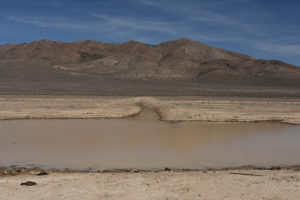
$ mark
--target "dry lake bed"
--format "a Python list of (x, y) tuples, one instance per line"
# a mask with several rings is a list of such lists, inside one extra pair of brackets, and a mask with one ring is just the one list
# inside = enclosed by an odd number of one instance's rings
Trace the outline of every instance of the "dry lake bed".
[[(300, 165), (300, 101), (296, 98), (261, 98), (239, 97), (108, 97), (86, 96), (4, 96), (0, 97), (0, 164), (1, 168), (0, 185), (0, 199), (27, 199), (41, 197), (38, 199), (121, 199), (242, 199), (299, 199), (300, 175), (298, 166)], [(14, 173), (14, 167), (39, 167), (49, 172), (47, 176), (37, 176), (36, 170), (27, 170), (20, 168)], [(25, 181), (34, 181), (38, 184), (28, 188), (19, 184)], [(129, 170), (137, 173), (119, 172)]]

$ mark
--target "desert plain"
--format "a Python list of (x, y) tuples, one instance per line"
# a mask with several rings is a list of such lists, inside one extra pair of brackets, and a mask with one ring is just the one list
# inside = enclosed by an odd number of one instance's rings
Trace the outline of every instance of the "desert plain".
[[(263, 60), (213, 47), (185, 38), (164, 42), (157, 45), (150, 45), (134, 41), (112, 44), (88, 40), (69, 43), (45, 40), (28, 43), (0, 45), (0, 120), (85, 119), (122, 119), (135, 117), (145, 110), (155, 111), (160, 121), (171, 123), (186, 121), (205, 122), (250, 123), (264, 122), (294, 126), (300, 125), (300, 71), (299, 67), (275, 60)], [(139, 169), (128, 169), (100, 171), (76, 171), (61, 169), (24, 168), (20, 166), (3, 166), (0, 170), (0, 199), (126, 199), (260, 199), (267, 200), (300, 199), (300, 174), (298, 166), (274, 166), (266, 168), (250, 167), (194, 170), (169, 168), (157, 171), (146, 171)], [(33, 181), (32, 186), (26, 186), (26, 181)]]

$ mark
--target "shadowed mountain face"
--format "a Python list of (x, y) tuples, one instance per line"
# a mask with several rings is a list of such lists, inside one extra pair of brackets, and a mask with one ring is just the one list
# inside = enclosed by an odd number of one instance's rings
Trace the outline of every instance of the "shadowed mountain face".
[(44, 87), (43, 91), (66, 91), (70, 89), (73, 91), (88, 90), (92, 88), (99, 92), (103, 84), (115, 84), (115, 90), (131, 82), (133, 88), (136, 83), (140, 81), (144, 84), (155, 83), (152, 90), (170, 83), (188, 85), (193, 82), (193, 87), (198, 87), (200, 83), (204, 84), (229, 85), (256, 85), (265, 86), (296, 87), (300, 82), (300, 68), (279, 61), (269, 60), (260, 60), (244, 55), (208, 46), (189, 39), (179, 39), (155, 45), (149, 45), (133, 41), (120, 44), (110, 44), (93, 41), (81, 41), (70, 43), (57, 42), (45, 40), (24, 44), (0, 46), (0, 91), (30, 91), (34, 91), (37, 86)]

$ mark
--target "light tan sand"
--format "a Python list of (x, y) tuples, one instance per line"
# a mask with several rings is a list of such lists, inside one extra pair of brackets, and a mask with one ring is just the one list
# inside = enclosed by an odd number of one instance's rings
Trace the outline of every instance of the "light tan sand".
[[(76, 200), (123, 199), (121, 200), (147, 199), (160, 200), (173, 199), (184, 200), (203, 199), (208, 200), (213, 199), (248, 200), (296, 200), (300, 199), (300, 172), (291, 170), (279, 170), (274, 171), (268, 170), (245, 170), (231, 170), (201, 172), (164, 172), (122, 173), (55, 173), (47, 176), (25, 175), (4, 177), (0, 177), (0, 200), (53, 200)], [(38, 184), (32, 187), (26, 186), (20, 186), (21, 182), (34, 181)], [(234, 172), (259, 175), (263, 176), (253, 176), (234, 174), (229, 173)]]
[(295, 124), (300, 124), (300, 99), (277, 98), (273, 98), (223, 97), (106, 97), (84, 96), (0, 96), (0, 119), (35, 119), (92, 118), (119, 118), (132, 116), (140, 112), (144, 106), (154, 109), (160, 116), (162, 120), (169, 121), (187, 121), (191, 120), (204, 121), (238, 121), (243, 122), (266, 121), (274, 121)]

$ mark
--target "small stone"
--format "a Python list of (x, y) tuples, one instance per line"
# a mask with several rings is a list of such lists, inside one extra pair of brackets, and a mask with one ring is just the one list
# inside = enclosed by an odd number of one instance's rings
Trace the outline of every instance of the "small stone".
[(23, 167), (18, 167), (13, 169), (13, 173), (17, 174), (20, 173), (18, 174), (22, 173), (25, 173), (26, 171), (27, 170)]
[(269, 169), (271, 170), (280, 170), (282, 168), (279, 166), (274, 166)]
[(132, 169), (131, 172), (135, 173), (139, 173), (139, 170), (137, 169)]
[(33, 186), (37, 185), (37, 183), (32, 181), (28, 181), (23, 183), (19, 184), (22, 186)]
[(39, 176), (43, 176), (48, 175), (48, 172), (44, 171), (41, 172), (36, 175)]

